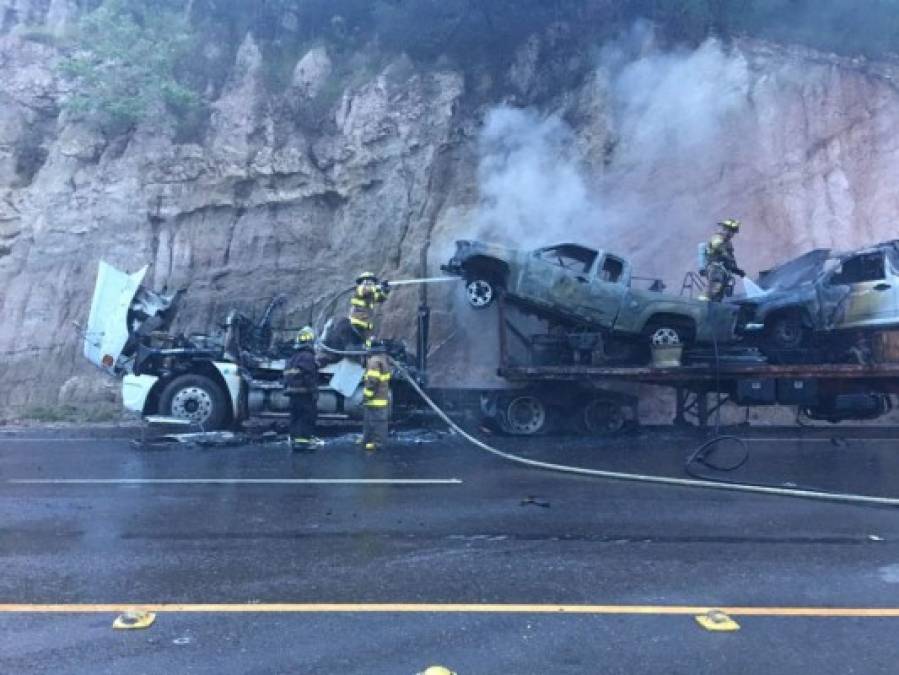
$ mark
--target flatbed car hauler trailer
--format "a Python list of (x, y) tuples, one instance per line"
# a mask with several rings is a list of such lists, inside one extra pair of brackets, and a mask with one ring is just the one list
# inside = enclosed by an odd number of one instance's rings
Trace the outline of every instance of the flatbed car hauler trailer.
[[(707, 350), (702, 355), (704, 362), (674, 367), (595, 364), (584, 356), (579, 362), (553, 363), (534, 357), (542, 336), (527, 336), (508, 319), (501, 299), (498, 308), (500, 361), (497, 373), (517, 388), (512, 390), (527, 401), (505, 411), (507, 417), (517, 414), (516, 433), (541, 432), (551, 408), (561, 409), (580, 421), (581, 428), (591, 433), (613, 433), (622, 427), (629, 407), (635, 420), (636, 396), (630, 402), (613, 388), (622, 384), (641, 384), (668, 387), (675, 390), (677, 407), (674, 423), (687, 424), (692, 420), (702, 427), (706, 426), (712, 413), (728, 402), (741, 406), (792, 406), (811, 419), (833, 422), (874, 419), (889, 412), (892, 406), (891, 394), (899, 394), (899, 362), (771, 365), (750, 349), (743, 349), (743, 358), (734, 358), (734, 349), (710, 358)], [(514, 353), (512, 340), (520, 349)], [(505, 394), (505, 401), (511, 401), (510, 394)]]

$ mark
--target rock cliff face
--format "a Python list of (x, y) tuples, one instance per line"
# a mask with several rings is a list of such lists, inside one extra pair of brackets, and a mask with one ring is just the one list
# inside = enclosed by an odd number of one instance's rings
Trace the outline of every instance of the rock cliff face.
[[(316, 47), (298, 62), (290, 88), (275, 97), (263, 85), (261, 53), (251, 35), (242, 40), (228, 84), (212, 106), (211, 122), (201, 142), (177, 143), (174, 129), (164, 124), (144, 125), (125, 137), (107, 138), (59, 112), (66, 86), (56, 77), (54, 47), (30, 38), (23, 25), (59, 30), (73, 17), (72, 2), (0, 0), (0, 383), (0, 410), (102, 397), (102, 379), (80, 355), (80, 339), (71, 322), (85, 320), (99, 258), (130, 271), (150, 263), (149, 284), (156, 288), (189, 288), (180, 328), (203, 331), (216, 323), (232, 305), (251, 310), (277, 291), (288, 294), (288, 322), (302, 323), (316, 307), (364, 267), (393, 278), (419, 274), (426, 244), (431, 272), (450, 254), (455, 236), (480, 232), (519, 243), (579, 238), (630, 255), (643, 272), (660, 275), (677, 288), (684, 271), (694, 265), (695, 247), (717, 218), (736, 215), (748, 224), (737, 245), (747, 270), (757, 270), (813, 246), (849, 247), (893, 237), (899, 194), (893, 180), (899, 169), (899, 98), (892, 65), (855, 63), (816, 53), (750, 43), (723, 48), (713, 43), (692, 53), (643, 55), (623, 69), (601, 60), (575, 87), (560, 90), (542, 64), (551, 58), (551, 43), (537, 36), (525, 46), (506, 78), (504, 100), (489, 100), (489, 86), (447, 68), (424, 69), (400, 57), (361, 82), (339, 83), (328, 51)], [(548, 230), (519, 230), (514, 222), (484, 218), (484, 144), (478, 140), (485, 115), (499, 103), (534, 107), (538, 117), (556, 114), (565, 130), (558, 152), (583, 189), (574, 195), (596, 210), (595, 226), (575, 217)], [(483, 357), (484, 347), (462, 342), (459, 336), (478, 337), (453, 291), (433, 292), (437, 341), (463, 326), (452, 348), (441, 350), (459, 364), (473, 363), (468, 346)], [(412, 337), (416, 291), (398, 291), (383, 332)], [(440, 371), (461, 380), (468, 367)], [(323, 106), (321, 91), (339, 91)]]

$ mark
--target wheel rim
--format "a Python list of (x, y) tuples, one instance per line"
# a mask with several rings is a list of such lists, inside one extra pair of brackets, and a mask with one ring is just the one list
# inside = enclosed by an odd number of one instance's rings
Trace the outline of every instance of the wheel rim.
[(654, 331), (651, 336), (651, 342), (653, 345), (664, 346), (669, 346), (681, 344), (680, 336), (675, 329), (668, 327), (661, 327)]
[(608, 434), (615, 433), (621, 430), (626, 422), (624, 414), (620, 406), (613, 402), (601, 400), (590, 401), (584, 409), (584, 424), (589, 433), (600, 434)]
[(546, 420), (546, 409), (542, 402), (534, 396), (522, 396), (511, 401), (507, 407), (506, 413), (509, 432), (525, 435), (537, 433), (544, 427)]
[(172, 416), (187, 419), (194, 423), (201, 424), (207, 421), (212, 414), (214, 405), (211, 395), (206, 390), (199, 387), (192, 386), (179, 390), (172, 399), (171, 410)]
[(469, 303), (475, 307), (485, 307), (493, 300), (494, 292), (492, 285), (488, 282), (483, 280), (475, 280), (470, 282), (466, 286), (466, 290)]

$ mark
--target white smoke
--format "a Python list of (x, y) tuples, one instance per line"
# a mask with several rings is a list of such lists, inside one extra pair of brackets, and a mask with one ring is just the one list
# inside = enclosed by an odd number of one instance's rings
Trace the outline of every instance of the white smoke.
[[(639, 249), (659, 253), (660, 228), (674, 230), (699, 222), (709, 229), (716, 220), (732, 215), (727, 211), (710, 211), (702, 195), (712, 188), (735, 146), (746, 142), (751, 77), (746, 59), (738, 52), (729, 53), (713, 38), (694, 50), (663, 51), (654, 45), (651, 32), (641, 24), (627, 37), (602, 51), (596, 73), (603, 127), (586, 132), (608, 137), (613, 148), (610, 158), (596, 158), (601, 148), (579, 140), (558, 113), (542, 114), (534, 110), (501, 106), (488, 113), (480, 138), (479, 186), (481, 202), (474, 218), (478, 236), (524, 247), (574, 240), (632, 255)], [(695, 242), (681, 243), (686, 255), (677, 264), (692, 260)], [(602, 166), (591, 172), (587, 167)]]
[(571, 152), (573, 132), (558, 116), (541, 117), (534, 111), (499, 106), (488, 113), (479, 141), (481, 160), (477, 169), (482, 202), (476, 217), (476, 224), (482, 235), (505, 237), (513, 233), (516, 241), (531, 241), (542, 238), (549, 232), (559, 235), (568, 232), (582, 232), (597, 215), (597, 206)]
[(719, 154), (718, 140), (748, 103), (748, 94), (750, 83), (747, 63), (741, 54), (726, 54), (716, 40), (710, 39), (695, 50), (664, 53), (654, 50), (625, 65), (612, 81), (611, 92), (620, 144), (627, 161), (651, 162), (660, 158), (689, 158), (708, 163), (708, 155), (692, 155), (697, 152)]

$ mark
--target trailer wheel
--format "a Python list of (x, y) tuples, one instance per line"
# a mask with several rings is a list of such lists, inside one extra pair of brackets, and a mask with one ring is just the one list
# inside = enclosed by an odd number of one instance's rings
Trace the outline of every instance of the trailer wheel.
[(537, 397), (530, 395), (524, 395), (509, 399), (502, 408), (500, 419), (502, 430), (509, 434), (525, 436), (538, 434), (546, 430), (549, 415), (545, 404)]
[(588, 402), (581, 411), (581, 421), (584, 430), (591, 434), (599, 436), (607, 436), (617, 434), (625, 427), (627, 420), (625, 412), (621, 405), (611, 400), (602, 398), (597, 398)]
[(209, 377), (198, 374), (186, 374), (175, 378), (164, 388), (160, 397), (160, 413), (167, 416), (188, 419), (193, 423), (201, 426), (206, 430), (220, 430), (225, 428), (229, 419), (227, 398), (221, 387)]

